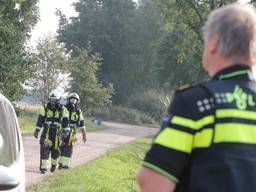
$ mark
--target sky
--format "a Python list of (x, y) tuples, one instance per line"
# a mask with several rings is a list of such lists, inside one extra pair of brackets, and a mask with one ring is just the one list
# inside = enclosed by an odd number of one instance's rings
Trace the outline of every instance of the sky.
[(40, 21), (39, 21), (34, 29), (31, 34), (32, 36), (30, 40), (30, 45), (35, 45), (38, 38), (43, 37), (49, 34), (56, 34), (56, 31), (58, 27), (58, 18), (55, 14), (55, 12), (57, 8), (61, 9), (62, 12), (69, 17), (70, 16), (75, 16), (76, 14), (75, 10), (74, 10), (73, 6), (71, 6), (72, 3), (78, 1), (76, 0), (40, 0), (39, 4), (38, 4), (40, 12)]

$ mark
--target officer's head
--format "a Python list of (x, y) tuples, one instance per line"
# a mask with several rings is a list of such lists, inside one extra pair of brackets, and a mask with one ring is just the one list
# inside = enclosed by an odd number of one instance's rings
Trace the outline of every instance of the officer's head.
[(243, 64), (247, 65), (252, 66), (254, 62), (253, 57), (255, 54), (255, 43), (256, 37), (255, 33), (256, 29), (256, 15), (254, 7), (252, 5), (235, 3), (217, 9), (211, 12), (206, 23), (203, 28), (204, 38), (204, 43), (203, 66), (208, 72), (211, 76), (220, 70), (231, 65), (238, 64)]

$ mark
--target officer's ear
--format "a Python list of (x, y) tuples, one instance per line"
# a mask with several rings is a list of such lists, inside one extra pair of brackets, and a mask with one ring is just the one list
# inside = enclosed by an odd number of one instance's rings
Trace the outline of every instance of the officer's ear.
[(214, 34), (208, 41), (208, 48), (211, 55), (216, 55), (214, 54), (219, 53), (219, 36), (218, 34)]

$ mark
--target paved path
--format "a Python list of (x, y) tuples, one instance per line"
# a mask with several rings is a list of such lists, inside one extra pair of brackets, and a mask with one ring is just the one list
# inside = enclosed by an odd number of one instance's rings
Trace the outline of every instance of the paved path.
[[(107, 128), (103, 130), (88, 133), (88, 140), (86, 144), (83, 144), (82, 141), (81, 134), (78, 134), (78, 140), (74, 148), (74, 152), (71, 164), (71, 168), (72, 167), (83, 164), (95, 159), (109, 151), (115, 148), (133, 141), (139, 138), (155, 135), (157, 131), (157, 129), (146, 127), (137, 126), (122, 124), (105, 122)], [(40, 180), (44, 177), (48, 175), (53, 174), (48, 172), (44, 175), (40, 174), (38, 167), (39, 165), (39, 146), (38, 141), (31, 136), (27, 136), (23, 138), (25, 154), (26, 168), (26, 185), (28, 186)]]

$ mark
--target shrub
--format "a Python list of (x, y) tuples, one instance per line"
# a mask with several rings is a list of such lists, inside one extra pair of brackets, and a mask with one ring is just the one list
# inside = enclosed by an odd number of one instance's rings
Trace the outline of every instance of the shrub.
[(155, 125), (157, 124), (155, 120), (148, 115), (144, 113), (137, 110), (125, 107), (117, 106), (113, 106), (104, 110), (99, 113), (97, 113), (97, 117), (104, 118), (102, 119), (113, 121), (131, 124), (140, 125), (144, 124), (145, 125)]
[(127, 104), (130, 108), (133, 108), (148, 114), (156, 120), (159, 121), (163, 115), (166, 109), (170, 102), (168, 97), (163, 93), (160, 92), (156, 90), (151, 90), (139, 93), (138, 93), (129, 98)]

